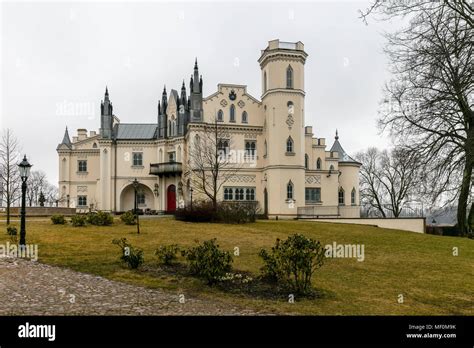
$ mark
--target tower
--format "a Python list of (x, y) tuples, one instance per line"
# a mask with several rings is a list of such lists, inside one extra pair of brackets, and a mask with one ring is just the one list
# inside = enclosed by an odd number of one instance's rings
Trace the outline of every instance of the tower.
[(202, 76), (199, 75), (199, 71), (198, 66), (197, 59), (196, 57), (194, 68), (194, 72), (190, 80), (190, 122), (201, 122), (203, 119), (202, 90), (203, 83)]
[(158, 138), (165, 138), (167, 135), (167, 123), (168, 125), (166, 110), (167, 112), (167, 104), (168, 102), (167, 97), (166, 86), (164, 86), (161, 103), (159, 101), (158, 106)]
[(278, 39), (270, 41), (267, 48), (261, 51), (261, 55), (258, 61), (261, 67), (262, 85), (262, 100), (265, 116), (265, 125), (264, 129), (266, 148), (266, 154), (264, 172), (266, 179), (266, 187), (268, 206), (266, 210), (270, 216), (279, 212), (292, 215), (297, 213), (296, 207), (305, 205), (304, 128), (304, 66), (307, 55), (301, 42), (292, 43), (288, 42), (282, 42)]
[(106, 88), (104, 99), (101, 103), (101, 122), (100, 133), (103, 138), (110, 139), (112, 138), (113, 124), (113, 107), (111, 102), (109, 98), (108, 88)]

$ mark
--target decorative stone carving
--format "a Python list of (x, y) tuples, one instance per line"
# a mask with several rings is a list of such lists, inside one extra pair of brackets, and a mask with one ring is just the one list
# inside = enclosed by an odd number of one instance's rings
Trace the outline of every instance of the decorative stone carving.
[(292, 115), (290, 114), (289, 114), (287, 119), (286, 122), (288, 126), (289, 129), (291, 129), (294, 123), (294, 120)]
[(233, 175), (233, 176), (229, 178), (229, 182), (240, 183), (255, 183), (256, 177), (255, 175)]
[(243, 108), (245, 106), (245, 102), (241, 100), (238, 100), (240, 101), (236, 104), (241, 108)]
[(308, 184), (321, 184), (321, 176), (319, 175), (307, 175), (305, 178), (305, 183)]
[(83, 192), (87, 192), (87, 186), (77, 186), (77, 191), (78, 193)]
[(222, 107), (226, 107), (228, 103), (227, 102), (225, 99), (222, 99), (220, 103)]

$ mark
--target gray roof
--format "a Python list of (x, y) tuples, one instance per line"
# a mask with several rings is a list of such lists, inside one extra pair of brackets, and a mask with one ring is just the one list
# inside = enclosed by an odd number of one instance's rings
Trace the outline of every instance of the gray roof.
[(115, 129), (116, 139), (120, 140), (133, 139), (155, 139), (157, 130), (157, 124), (125, 124), (121, 123), (117, 124)]
[(346, 153), (342, 147), (338, 139), (339, 139), (338, 133), (336, 129), (336, 132), (335, 141), (330, 150), (332, 152), (338, 152), (339, 157), (338, 162), (354, 163), (359, 164), (361, 163), (355, 160)]
[(67, 126), (66, 128), (62, 142), (59, 144), (57, 148), (64, 144), (65, 145), (70, 148), (72, 144), (69, 136)]

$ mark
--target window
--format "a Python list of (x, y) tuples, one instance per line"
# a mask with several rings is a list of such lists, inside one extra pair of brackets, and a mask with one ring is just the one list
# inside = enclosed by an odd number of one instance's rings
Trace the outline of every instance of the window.
[(245, 154), (248, 156), (255, 156), (256, 154), (256, 142), (254, 141), (246, 141), (245, 144)]
[(225, 155), (229, 153), (229, 141), (227, 140), (219, 140), (218, 143), (218, 150), (220, 153)]
[(288, 184), (287, 185), (287, 200), (292, 200), (293, 198), (293, 184), (291, 180), (290, 180)]
[(219, 121), (223, 121), (223, 111), (220, 109), (218, 112), (217, 116), (217, 120)]
[(145, 205), (145, 194), (142, 192), (137, 192), (137, 205)]
[(133, 152), (133, 166), (143, 166), (143, 153), (139, 152), (135, 152), (134, 154)]
[(288, 153), (292, 153), (293, 151), (293, 141), (291, 137), (289, 137), (286, 142), (286, 152)]
[(243, 111), (242, 116), (242, 123), (248, 123), (248, 115), (246, 111)]
[(94, 150), (95, 149), (97, 148), (97, 144), (95, 142), (93, 145)]
[(246, 200), (250, 201), (254, 201), (255, 199), (255, 190), (252, 188), (247, 188), (246, 191)]
[(235, 200), (244, 200), (244, 189), (240, 188), (240, 189), (238, 188), (236, 189), (235, 190)]
[(308, 170), (309, 168), (309, 158), (307, 154), (305, 154), (305, 169)]
[(235, 108), (234, 104), (231, 104), (230, 109), (230, 122), (235, 122)]
[(354, 187), (351, 192), (351, 205), (356, 205), (356, 191)]
[(239, 201), (254, 201), (255, 199), (255, 187), (225, 187), (224, 190), (224, 200), (226, 201), (230, 201), (234, 200)]
[(294, 113), (294, 103), (292, 101), (288, 101), (287, 103), (288, 113), (289, 115), (293, 115)]
[(81, 207), (86, 207), (87, 205), (87, 196), (86, 196), (80, 195), (82, 196), (78, 196), (78, 206)]
[(87, 161), (85, 160), (79, 160), (78, 163), (78, 172), (87, 172)]
[(330, 172), (334, 171), (334, 167), (332, 164), (329, 169)]
[(175, 162), (175, 152), (169, 152), (168, 155), (168, 161), (171, 162)]
[(343, 205), (345, 204), (344, 199), (344, 191), (342, 187), (339, 189), (338, 196), (338, 201), (339, 205)]
[(293, 70), (291, 66), (288, 66), (286, 73), (286, 88), (293, 88)]
[(268, 73), (264, 72), (264, 82), (263, 80), (264, 84), (264, 94), (267, 90), (267, 74)]
[(318, 158), (316, 164), (316, 168), (317, 170), (321, 170), (322, 168), (322, 162), (320, 158)]
[(321, 188), (306, 188), (305, 191), (305, 199), (306, 203), (320, 203), (321, 201)]
[(267, 143), (265, 139), (264, 144), (264, 155), (266, 158), (267, 154)]

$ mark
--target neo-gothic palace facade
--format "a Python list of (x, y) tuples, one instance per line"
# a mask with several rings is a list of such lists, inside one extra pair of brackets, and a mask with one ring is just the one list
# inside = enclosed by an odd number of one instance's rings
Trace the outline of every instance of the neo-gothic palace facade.
[(158, 104), (157, 122), (147, 124), (123, 123), (115, 116), (107, 88), (101, 106), (100, 133), (79, 129), (71, 141), (67, 130), (57, 149), (59, 160), (59, 187), (62, 206), (75, 207), (80, 210), (97, 209), (116, 212), (132, 209), (134, 204), (134, 190), (132, 182), (136, 177), (140, 184), (138, 203), (140, 209), (171, 212), (181, 205), (189, 204), (191, 199), (200, 199), (189, 178), (193, 174), (190, 155), (194, 137), (202, 132), (204, 124), (216, 124), (225, 129), (232, 141), (223, 138), (224, 145), (241, 152), (254, 160), (239, 165), (235, 173), (226, 180), (219, 193), (220, 200), (239, 201), (258, 201), (261, 208), (269, 217), (293, 217), (303, 213), (322, 216), (331, 215), (346, 217), (359, 217), (359, 164), (344, 152), (337, 135), (330, 150), (326, 150), (326, 139), (315, 137), (311, 126), (304, 126), (305, 110), (304, 67), (307, 56), (302, 42), (291, 43), (272, 40), (262, 52), (258, 61), (261, 67), (262, 93), (260, 100), (248, 94), (245, 85), (219, 84), (216, 92), (203, 98), (203, 83), (196, 60), (188, 91), (183, 83), (180, 92), (172, 89), (168, 94), (165, 88)]

